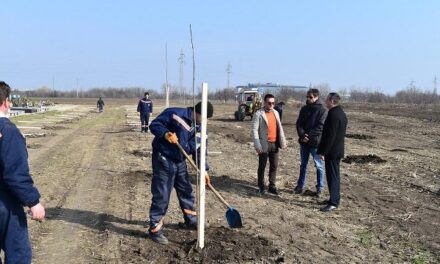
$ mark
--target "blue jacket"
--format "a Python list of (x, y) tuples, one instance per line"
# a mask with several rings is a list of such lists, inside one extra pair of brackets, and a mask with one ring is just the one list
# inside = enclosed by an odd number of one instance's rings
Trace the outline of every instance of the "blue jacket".
[(9, 119), (0, 116), (0, 168), (1, 172), (0, 181), (0, 192), (9, 193), (11, 196), (16, 198), (22, 205), (31, 207), (39, 203), (40, 194), (34, 185), (29, 172), (28, 160), (28, 156), (25, 139), (18, 129)]
[[(170, 143), (164, 138), (165, 133), (170, 132), (176, 133), (179, 140), (179, 142), (188, 154), (193, 155), (194, 160), (196, 153), (199, 155), (198, 151), (197, 151), (200, 145), (200, 138), (195, 131), (200, 132), (201, 128), (198, 125), (194, 130), (193, 109), (191, 108), (167, 108), (156, 118), (151, 123), (149, 127), (152, 133), (155, 137), (152, 143), (153, 151), (157, 151), (169, 159), (176, 162), (181, 162), (185, 160), (184, 156), (176, 145)], [(206, 161), (206, 170), (210, 169), (209, 168)], [(197, 147), (195, 140), (197, 136)]]
[(151, 100), (144, 97), (139, 101), (137, 109), (137, 112), (144, 113), (152, 113), (153, 111), (153, 104)]

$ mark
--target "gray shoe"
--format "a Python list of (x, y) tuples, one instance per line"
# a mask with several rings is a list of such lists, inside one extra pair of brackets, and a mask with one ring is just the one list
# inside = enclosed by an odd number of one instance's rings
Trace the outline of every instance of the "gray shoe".
[(296, 188), (295, 186), (294, 193), (297, 194), (303, 194), (305, 191), (305, 189), (298, 186)]
[(150, 234), (150, 237), (154, 242), (164, 245), (170, 244), (169, 243), (168, 239), (163, 235), (165, 234)]
[(318, 198), (320, 198), (322, 195), (322, 190), (317, 190), (316, 194), (314, 195)]
[(259, 196), (263, 196), (265, 193), (266, 192), (264, 187), (262, 187), (257, 190), (257, 195)]

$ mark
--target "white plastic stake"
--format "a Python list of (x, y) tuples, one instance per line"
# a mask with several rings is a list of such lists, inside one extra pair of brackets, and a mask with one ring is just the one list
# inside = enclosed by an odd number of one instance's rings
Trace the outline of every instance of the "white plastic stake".
[(200, 157), (199, 194), (199, 201), (198, 224), (198, 244), (199, 248), (204, 249), (205, 219), (205, 190), (206, 192), (205, 185), (205, 177), (206, 169), (205, 171), (206, 157), (206, 141), (207, 135), (206, 137), (207, 127), (207, 113), (208, 91), (208, 83), (202, 83), (202, 103), (201, 138)]

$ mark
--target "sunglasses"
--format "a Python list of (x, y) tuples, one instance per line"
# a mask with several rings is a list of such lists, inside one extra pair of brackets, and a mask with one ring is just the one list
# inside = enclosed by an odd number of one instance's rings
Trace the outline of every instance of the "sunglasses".
[(275, 105), (275, 102), (267, 102), (268, 105)]
[(315, 98), (312, 96), (307, 96), (306, 98), (311, 99)]

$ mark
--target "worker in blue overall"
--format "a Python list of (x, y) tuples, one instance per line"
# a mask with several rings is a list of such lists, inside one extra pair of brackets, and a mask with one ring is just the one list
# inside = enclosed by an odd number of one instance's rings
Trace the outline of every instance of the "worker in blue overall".
[[(178, 141), (188, 154), (197, 155), (199, 145), (195, 141), (199, 135), (201, 119), (201, 102), (194, 107), (182, 108), (168, 108), (161, 113), (150, 125), (150, 130), (155, 137), (152, 143), (153, 150), (152, 157), (152, 163), (153, 175), (151, 188), (152, 194), (152, 201), (150, 209), (150, 223), (149, 234), (152, 240), (161, 244), (168, 244), (168, 240), (163, 233), (165, 215), (168, 208), (170, 196), (174, 186), (176, 191), (180, 206), (183, 214), (184, 222), (179, 224), (180, 227), (188, 229), (197, 229), (197, 218), (194, 206), (194, 196), (185, 158), (176, 144)], [(212, 117), (213, 113), (213, 108), (212, 104), (208, 102), (207, 113), (208, 118)], [(210, 169), (207, 165), (206, 169)]]
[(19, 263), (30, 264), (32, 259), (32, 254), (28, 231), (27, 221), (23, 206), (29, 207), (31, 216), (33, 220), (42, 221), (45, 215), (44, 207), (39, 202), (40, 195), (34, 184), (29, 172), (28, 157), (25, 140), (18, 129), (6, 116), (9, 110), (10, 104), (9, 97), (11, 89), (5, 82), (0, 82), (0, 170), (0, 251), (4, 251), (5, 261), (6, 264)]
[(146, 132), (148, 132), (149, 119), (152, 114), (153, 110), (153, 103), (151, 99), (149, 99), (149, 93), (145, 91), (144, 97), (140, 100), (139, 101), (137, 109), (137, 113), (138, 111), (140, 115), (141, 125), (141, 133)]
[(99, 97), (98, 101), (97, 102), (97, 108), (98, 108), (100, 113), (104, 111), (103, 110), (105, 104), (103, 100), (102, 101), (102, 97)]

